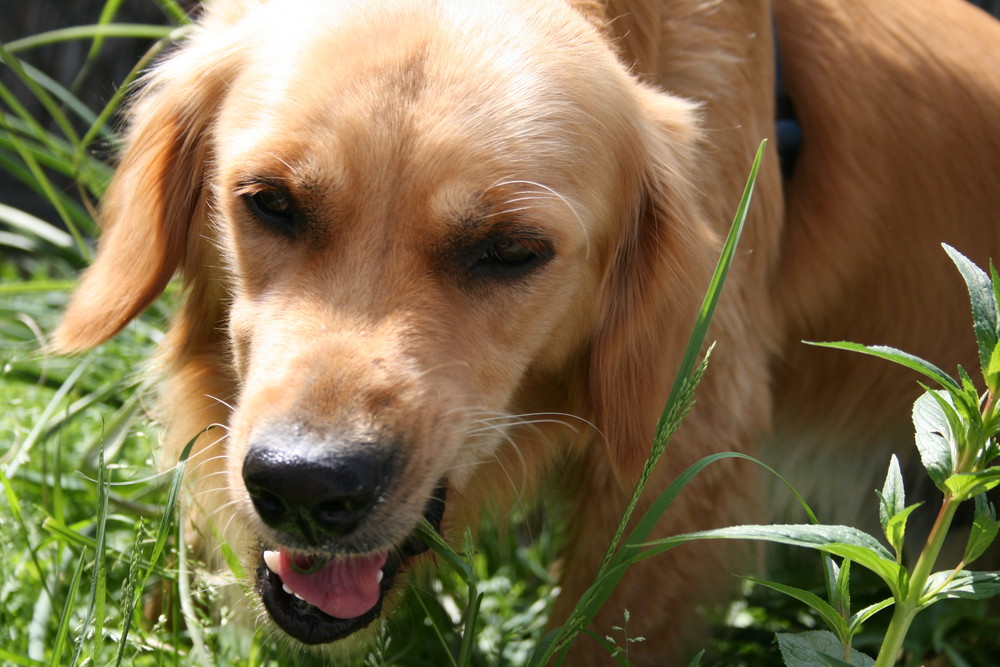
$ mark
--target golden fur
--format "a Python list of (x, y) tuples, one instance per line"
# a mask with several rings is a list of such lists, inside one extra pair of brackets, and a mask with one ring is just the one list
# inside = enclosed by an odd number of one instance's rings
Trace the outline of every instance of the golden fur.
[[(807, 348), (799, 339), (890, 343), (946, 365), (975, 363), (962, 287), (938, 244), (945, 240), (980, 263), (1000, 253), (1000, 52), (1000, 26), (960, 0), (781, 0), (774, 3), (691, 0), (311, 1), (215, 0), (185, 43), (150, 73), (132, 108), (123, 159), (101, 209), (105, 236), (53, 339), (60, 351), (79, 351), (108, 339), (151, 303), (179, 269), (186, 293), (162, 350), (164, 465), (171, 465), (188, 439), (211, 424), (225, 424), (229, 435), (202, 434), (193, 455), (190, 515), (208, 536), (206, 513), (240, 554), (276, 537), (253, 510), (239, 471), (253, 430), (291, 423), (391, 440), (406, 451), (406, 467), (351, 543), (358, 551), (399, 544), (410, 534), (437, 482), (448, 480), (445, 534), (459, 534), (488, 501), (502, 507), (545, 483), (566, 500), (567, 541), (557, 621), (589, 584), (646, 455), (657, 418), (759, 140), (774, 136), (772, 25), (779, 27), (787, 85), (806, 137), (794, 174), (783, 183), (771, 142), (746, 233), (710, 335), (718, 343), (696, 407), (674, 440), (652, 486), (661, 488), (680, 470), (706, 454), (729, 449), (760, 454), (817, 499), (870, 498), (891, 447), (910, 455), (905, 414), (917, 391), (911, 377), (879, 362)], [(633, 664), (664, 664), (699, 626), (695, 605), (713, 598), (725, 573), (753, 567), (717, 545), (692, 545), (634, 567), (595, 621), (603, 634), (630, 609)], [(662, 522), (659, 535), (765, 519), (764, 491), (749, 465), (714, 465), (688, 488)], [(469, 277), (461, 250), (490, 233), (547, 254), (546, 261), (517, 281)], [(245, 205), (246, 197), (276, 189), (290, 194), (305, 222), (286, 236), (260, 223)], [(585, 637), (572, 664), (604, 661)]]

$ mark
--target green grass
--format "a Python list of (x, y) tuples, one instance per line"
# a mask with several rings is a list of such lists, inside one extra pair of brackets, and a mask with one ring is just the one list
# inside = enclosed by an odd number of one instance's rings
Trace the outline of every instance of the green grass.
[[(227, 665), (297, 664), (282, 646), (238, 629), (226, 615), (211, 618), (205, 611), (219, 592), (209, 577), (183, 571), (175, 546), (180, 542), (174, 512), (165, 515), (174, 475), (154, 475), (155, 426), (145, 417), (140, 367), (156, 337), (153, 323), (130, 329), (94, 353), (72, 360), (39, 358), (36, 332), (49, 330), (57, 318), (63, 296), (43, 300), (32, 295), (3, 298), (4, 325), (0, 354), (0, 480), (4, 493), (0, 501), (0, 541), (7, 550), (0, 567), (0, 664), (109, 664), (162, 665), (193, 663)], [(540, 635), (554, 590), (545, 570), (555, 555), (549, 528), (542, 527), (527, 545), (523, 526), (509, 531), (485, 530), (491, 536), (469, 561), (484, 596), (479, 607), (480, 632), (470, 633), (474, 653), (492, 661), (519, 664)], [(408, 591), (370, 664), (444, 665), (462, 640), (459, 610), (467, 608), (466, 588), (455, 571), (444, 566), (436, 578)], [(175, 600), (188, 595), (190, 604), (174, 605), (168, 616), (151, 625), (142, 612), (143, 600), (167, 586)], [(181, 623), (182, 606), (190, 608), (195, 622)], [(432, 619), (437, 632), (427, 632), (427, 619)], [(188, 570), (197, 570), (197, 564), (187, 559)]]

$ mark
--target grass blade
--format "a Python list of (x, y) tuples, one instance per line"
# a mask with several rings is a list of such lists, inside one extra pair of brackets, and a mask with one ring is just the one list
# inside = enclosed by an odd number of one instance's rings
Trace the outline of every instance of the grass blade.
[(75, 599), (78, 591), (84, 567), (87, 562), (88, 553), (84, 551), (77, 560), (77, 564), (67, 590), (67, 596), (63, 603), (63, 609), (60, 615), (56, 637), (53, 643), (50, 663), (50, 667), (59, 667), (63, 664), (62, 658), (66, 645), (70, 622), (73, 615)]
[[(664, 451), (668, 440), (690, 405), (691, 397), (704, 369), (704, 361), (698, 364), (709, 326), (746, 220), (755, 183), (767, 141), (760, 144), (749, 174), (746, 185), (691, 334), (679, 369), (657, 426), (654, 445), (592, 586), (585, 592), (556, 637), (539, 645), (533, 653), (529, 665), (548, 664), (556, 653), (566, 650), (573, 639), (592, 619), (611, 591), (632, 560), (616, 560), (621, 540), (634, 512), (646, 483)], [(712, 462), (702, 459), (671, 484), (654, 505), (665, 508), (698, 471)], [(566, 658), (564, 651), (558, 663)]]
[(97, 490), (98, 496), (96, 526), (96, 540), (90, 591), (90, 600), (84, 621), (79, 630), (76, 649), (71, 665), (79, 664), (86, 637), (93, 631), (93, 641), (91, 659), (92, 664), (102, 664), (100, 660), (100, 651), (103, 641), (104, 609), (107, 592), (107, 565), (105, 554), (108, 508), (108, 487), (104, 462), (102, 453), (98, 470)]
[[(75, 239), (81, 255), (86, 258), (88, 262), (92, 259), (92, 253), (80, 234), (68, 209), (64, 203), (64, 199), (41, 167), (37, 158), (13, 130), (4, 116), (0, 114), (0, 129), (4, 130), (9, 140), (29, 171), (33, 182), (41, 191), (49, 202), (55, 207), (61, 219)], [(4, 88), (0, 86), (0, 93)]]
[[(97, 35), (93, 39), (83, 64), (75, 77), (71, 89), (77, 90), (88, 75), (106, 39), (105, 35)], [(124, 0), (106, 0), (96, 25), (105, 26), (110, 25)]]
[(190, 18), (182, 6), (175, 0), (154, 0), (164, 14), (174, 23), (178, 25), (185, 25), (190, 22)]
[(688, 341), (683, 358), (657, 426), (651, 455), (646, 462), (638, 483), (602, 564), (602, 569), (610, 563), (611, 556), (617, 549), (625, 526), (629, 523), (643, 489), (664, 451), (668, 440), (679, 424), (690, 404), (697, 381), (694, 377), (710, 323), (716, 307), (746, 221), (755, 183), (766, 145), (766, 140), (760, 144), (754, 160), (738, 207)]
[(82, 358), (51, 399), (43, 412), (35, 422), (31, 431), (21, 443), (11, 448), (4, 458), (8, 460), (7, 466), (4, 472), (7, 478), (14, 478), (28, 453), (37, 441), (39, 436), (51, 420), (53, 415), (60, 406), (63, 400), (88, 368), (93, 358), (92, 353)]
[(71, 236), (57, 227), (25, 212), (0, 203), (0, 221), (12, 228), (59, 248), (68, 248), (72, 246), (73, 240)]
[(95, 24), (69, 27), (40, 33), (6, 43), (5, 47), (10, 53), (14, 53), (66, 41), (101, 38), (129, 38), (160, 39), (179, 29), (173, 26), (163, 26), (144, 24), (112, 23), (104, 25)]
[(129, 570), (122, 590), (122, 608), (121, 613), (123, 625), (118, 644), (118, 650), (115, 660), (116, 667), (122, 664), (129, 634), (135, 615), (135, 611), (143, 591), (138, 586), (140, 559), (142, 548), (142, 537), (144, 530), (144, 523), (141, 518), (136, 525), (134, 534), (133, 545), (129, 560)]

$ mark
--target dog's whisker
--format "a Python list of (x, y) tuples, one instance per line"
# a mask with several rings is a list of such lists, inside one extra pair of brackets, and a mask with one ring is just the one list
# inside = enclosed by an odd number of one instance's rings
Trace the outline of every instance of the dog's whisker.
[[(517, 458), (520, 465), (521, 473), (521, 488), (527, 487), (528, 482), (528, 473), (529, 467), (527, 462), (521, 449), (513, 440), (509, 440), (511, 446), (509, 449)], [(518, 487), (514, 486), (513, 478), (512, 477), (498, 454), (494, 456), (499, 466), (504, 472), (506, 476), (512, 485), (512, 488), (516, 491)]]
[[(229, 437), (229, 433), (224, 433), (212, 441), (194, 448), (184, 463), (192, 469), (196, 469), (206, 463), (214, 459), (226, 458), (225, 454), (218, 454), (214, 453), (216, 447)], [(171, 469), (180, 464), (180, 462), (176, 462), (171, 467)]]
[(578, 427), (564, 420), (551, 418), (547, 419), (543, 418), (533, 419), (512, 418), (499, 424), (493, 423), (482, 424), (484, 429), (490, 429), (507, 428), (519, 426), (534, 426), (546, 424), (551, 424), (563, 426), (575, 433), (579, 431)]
[(511, 216), (512, 214), (519, 213), (526, 211), (530, 211), (535, 209), (535, 207), (529, 206), (522, 206), (518, 207), (515, 207), (498, 210), (482, 216), (482, 220), (488, 220), (494, 218), (502, 218)]
[(224, 471), (216, 471), (206, 474), (203, 471), (208, 468), (209, 464), (218, 462), (222, 460), (221, 457), (214, 457), (211, 459), (191, 467), (186, 471), (193, 479), (204, 480), (216, 475), (225, 474)]
[[(216, 477), (227, 477), (229, 473), (225, 470), (218, 470), (205, 474), (201, 474), (198, 478), (203, 484), (209, 480)], [(226, 488), (221, 485), (220, 486), (204, 489), (208, 491), (215, 490), (220, 490)]]
[[(205, 479), (210, 475), (203, 475), (199, 472), (211, 464), (227, 460), (226, 455), (216, 455), (211, 457), (197, 461), (193, 466), (189, 464), (187, 470), (189, 475), (197, 473), (198, 478)], [(217, 472), (211, 474), (221, 474)]]
[[(233, 523), (234, 523), (238, 516), (237, 512), (233, 512), (229, 514), (229, 515), (225, 524), (222, 528), (222, 534), (226, 535), (230, 534), (231, 527)], [(232, 500), (228, 503), (226, 503), (226, 508), (233, 507), (237, 507), (240, 503), (236, 500)]]
[[(233, 512), (228, 515), (228, 517), (224, 524), (215, 528), (221, 536), (226, 536), (231, 535), (231, 527), (237, 518), (237, 514)], [(220, 554), (222, 551), (222, 546), (221, 542), (217, 547)], [(226, 503), (227, 508), (232, 507), (232, 503)]]
[[(242, 500), (234, 498), (218, 506), (217, 511), (221, 514), (224, 510), (228, 510), (231, 506), (232, 507), (238, 506)], [(227, 521), (232, 521), (235, 516), (235, 514), (230, 515)]]
[(500, 181), (493, 187), (504, 187), (510, 185), (524, 185), (534, 188), (543, 193), (547, 193), (562, 203), (569, 211), (582, 231), (586, 244), (586, 257), (590, 257), (590, 246), (589, 231), (584, 223), (583, 219), (569, 199), (551, 187), (535, 181), (517, 179)]
[[(492, 417), (482, 418), (475, 420), (482, 425), (482, 429), (509, 428), (520, 426), (536, 426), (549, 424), (562, 426), (577, 434), (580, 429), (571, 421), (578, 421), (594, 429), (594, 425), (587, 420), (567, 413), (526, 413), (524, 414), (500, 415)], [(470, 433), (479, 432), (474, 429)]]
[[(206, 498), (210, 499), (214, 496), (225, 492), (225, 488), (220, 486), (221, 487), (205, 488), (201, 488), (195, 491), (188, 496), (200, 506), (201, 502)], [(213, 507), (213, 512), (214, 511), (214, 504)]]
[(188, 463), (194, 462), (194, 464), (199, 466), (211, 461), (221, 459), (227, 459), (227, 454), (216, 452), (216, 446), (228, 438), (228, 434), (200, 448), (187, 458)]
[(503, 460), (499, 456), (495, 457), (495, 461), (508, 481), (510, 485), (512, 496), (522, 515), (527, 515), (527, 505), (524, 500), (523, 495), (523, 490), (530, 482), (529, 477), (530, 473), (525, 461), (518, 451), (522, 466), (521, 467), (521, 477), (522, 479), (520, 487), (516, 484)]
[[(214, 395), (210, 394), (204, 394), (205, 397), (216, 402), (224, 407), (228, 408), (231, 412), (235, 412), (235, 407), (226, 401)], [(224, 428), (229, 428), (221, 424), (212, 424), (215, 426), (220, 426)]]

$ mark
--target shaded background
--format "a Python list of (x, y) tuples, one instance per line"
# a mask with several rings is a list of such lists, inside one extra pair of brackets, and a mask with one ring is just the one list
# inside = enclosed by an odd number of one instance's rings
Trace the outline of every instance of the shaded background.
[[(90, 108), (98, 111), (107, 104), (120, 84), (154, 41), (131, 38), (108, 38), (99, 55), (85, 71), (80, 71), (91, 45), (91, 40), (74, 40), (27, 50), (16, 55), (68, 88)], [(55, 29), (96, 23), (107, 0), (0, 0), (0, 41), (5, 43)], [(59, 221), (53, 206), (0, 168), (0, 203), (24, 210), (51, 222)], [(114, 22), (169, 25), (168, 16), (151, 0), (125, 0), (116, 15)], [(14, 92), (35, 118), (52, 125), (45, 113), (6, 65), (0, 63), (0, 81)], [(53, 181), (68, 192), (75, 190), (72, 183), (53, 174)], [(198, 5), (194, 0), (182, 0), (179, 4), (191, 11)], [(82, 133), (88, 129), (77, 123), (77, 130)], [(95, 151), (105, 151), (107, 147), (95, 146)]]

